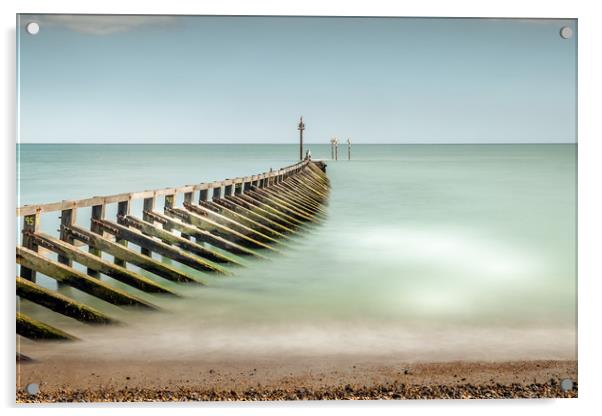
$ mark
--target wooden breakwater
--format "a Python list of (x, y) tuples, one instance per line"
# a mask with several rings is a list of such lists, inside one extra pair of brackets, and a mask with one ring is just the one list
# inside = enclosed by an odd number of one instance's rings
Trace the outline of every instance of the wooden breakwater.
[[(183, 285), (189, 284), (200, 285), (207, 284), (197, 276), (231, 275), (244, 257), (266, 258), (265, 253), (278, 253), (291, 242), (291, 235), (300, 232), (307, 224), (318, 223), (325, 217), (325, 206), (329, 192), (329, 181), (326, 175), (326, 165), (307, 158), (291, 166), (252, 176), (200, 184), (37, 205), (28, 205), (17, 208), (17, 216), (23, 218), (22, 239), (16, 250), (16, 259), (19, 269), (16, 279), (16, 296), (71, 318), (89, 324), (115, 324), (120, 319), (35, 282), (38, 273), (56, 280), (58, 287), (66, 285), (121, 308), (135, 307), (153, 310), (159, 309), (148, 297), (141, 297), (110, 283), (114, 281), (153, 295), (182, 296), (181, 292), (164, 282), (168, 280)], [(19, 335), (36, 340), (76, 340), (74, 336), (54, 326), (18, 312), (16, 318), (16, 330)], [(42, 215), (60, 214), (60, 226), (57, 237), (40, 231)], [(84, 208), (91, 208), (89, 229), (76, 223), (76, 214)], [(135, 216), (132, 204), (142, 199), (141, 215)], [(106, 218), (107, 207), (117, 207), (115, 219)], [(136, 267), (151, 274), (153, 279), (135, 271)], [(162, 213), (157, 208), (159, 197), (163, 199)], [(169, 261), (158, 261), (156, 254)], [(193, 269), (197, 273), (186, 273), (187, 268)]]

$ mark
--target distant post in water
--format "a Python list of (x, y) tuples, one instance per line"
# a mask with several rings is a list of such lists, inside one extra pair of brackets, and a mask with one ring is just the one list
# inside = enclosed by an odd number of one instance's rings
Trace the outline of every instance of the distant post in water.
[(335, 156), (335, 161), (338, 161), (338, 145), (339, 143), (337, 138), (334, 139)]
[(348, 160), (351, 160), (351, 149), (352, 143), (351, 145), (351, 140), (349, 137), (347, 141), (348, 147)]
[(305, 128), (305, 124), (304, 124), (302, 116), (301, 115), (300, 120), (298, 126), (298, 128), (300, 136), (300, 152), (299, 154), (300, 160), (303, 160), (303, 132)]

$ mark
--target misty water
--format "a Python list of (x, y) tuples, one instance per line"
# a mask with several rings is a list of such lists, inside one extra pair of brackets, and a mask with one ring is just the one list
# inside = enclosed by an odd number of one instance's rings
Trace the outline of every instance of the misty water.
[[(576, 145), (353, 145), (352, 160), (347, 162), (345, 146), (340, 146), (340, 161), (327, 161), (331, 187), (326, 220), (296, 235), (281, 254), (270, 254), (268, 260), (243, 259), (245, 268), (232, 268), (232, 277), (217, 277), (179, 266), (208, 284), (202, 288), (175, 284), (155, 277), (185, 297), (176, 299), (146, 294), (104, 277), (110, 283), (162, 306), (163, 312), (127, 312), (69, 287), (59, 291), (101, 309), (125, 322), (124, 326), (92, 328), (26, 301), (17, 303), (22, 311), (82, 338), (80, 342), (69, 344), (21, 343), (22, 352), (43, 355), (84, 355), (92, 353), (99, 357), (193, 357), (202, 354), (346, 354), (389, 355), (408, 360), (457, 359), (576, 358)], [(18, 152), (19, 205), (72, 199), (196, 183), (253, 174), (295, 163), (296, 145), (21, 145)], [(57, 236), (58, 214), (43, 214), (41, 230)], [(314, 159), (330, 159), (329, 145), (310, 145)], [(79, 209), (77, 222), (88, 228), (90, 209)], [(38, 284), (55, 289), (55, 280), (39, 275)], [(142, 201), (132, 205), (132, 214), (139, 215)], [(107, 217), (114, 220), (116, 207), (107, 207)]]

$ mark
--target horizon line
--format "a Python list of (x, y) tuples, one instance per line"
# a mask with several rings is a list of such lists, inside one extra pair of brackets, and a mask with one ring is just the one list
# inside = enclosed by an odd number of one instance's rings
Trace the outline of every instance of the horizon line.
[[(202, 142), (198, 143), (192, 142), (177, 142), (173, 143), (167, 142), (15, 142), (15, 144), (21, 144), (25, 145), (30, 144), (62, 145), (66, 144), (73, 145), (289, 145), (297, 146), (300, 143), (264, 142)], [(533, 142), (460, 142), (376, 142), (372, 143), (366, 142), (352, 142), (351, 145), (466, 145), (470, 144), (481, 145), (519, 144), (577, 144), (579, 141), (553, 142), (541, 142), (537, 141)], [(304, 145), (331, 145), (327, 142), (304, 142)], [(342, 146), (347, 145), (346, 141), (338, 144)]]

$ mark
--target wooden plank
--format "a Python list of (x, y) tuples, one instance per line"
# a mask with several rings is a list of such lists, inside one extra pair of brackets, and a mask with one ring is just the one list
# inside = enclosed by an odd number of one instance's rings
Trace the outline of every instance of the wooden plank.
[[(165, 195), (164, 204), (164, 209), (173, 208), (175, 203), (175, 196), (176, 195), (173, 194), (169, 195)], [(171, 231), (171, 226), (167, 223), (163, 223), (165, 224), (162, 224), (164, 230), (169, 231)]]
[(301, 221), (318, 222), (310, 214), (306, 213), (294, 208), (288, 203), (284, 202), (280, 199), (268, 194), (262, 189), (255, 188), (250, 190), (247, 194), (256, 199), (260, 200), (276, 209), (278, 209), (285, 212), (289, 215), (294, 217)]
[(293, 233), (296, 231), (291, 226), (290, 228), (270, 218), (269, 213), (268, 212), (262, 213), (259, 209), (248, 203), (234, 198), (227, 199), (222, 199), (211, 203), (225, 207), (248, 218), (251, 218), (257, 222), (278, 230), (283, 233)]
[(18, 335), (34, 340), (57, 341), (73, 341), (78, 340), (78, 338), (59, 329), (32, 318), (17, 311), (16, 316), (16, 331)]
[(54, 261), (24, 247), (17, 247), (17, 262), (52, 278), (62, 282), (98, 298), (117, 305), (129, 305), (142, 307), (150, 309), (157, 309), (157, 307), (147, 301), (119, 289), (114, 288), (103, 282), (93, 278), (74, 269)]
[(212, 219), (208, 218), (210, 214), (198, 208), (198, 206), (186, 205), (185, 208), (192, 216), (191, 223), (214, 234), (249, 248), (268, 249), (274, 251), (279, 251), (279, 250), (269, 245), (259, 241), (249, 236), (235, 230), (230, 226), (224, 225)]
[(152, 213), (164, 221), (170, 221), (173, 228), (181, 232), (184, 232), (194, 237), (199, 242), (203, 242), (211, 245), (215, 247), (226, 251), (230, 253), (242, 256), (249, 256), (247, 255), (262, 257), (256, 252), (251, 250), (192, 225), (189, 220), (190, 214), (183, 210), (170, 209), (165, 211), (165, 215), (157, 213)]
[(290, 208), (295, 210), (295, 212), (301, 213), (307, 217), (314, 218), (317, 214), (314, 210), (306, 207), (301, 204), (298, 200), (298, 198), (293, 197), (281, 191), (273, 188), (275, 187), (271, 185), (271, 187), (260, 190), (258, 190), (259, 193), (280, 203)]
[[(252, 244), (239, 244), (243, 240), (234, 233), (224, 232), (219, 231), (220, 228), (226, 228), (207, 219), (184, 209), (174, 209), (166, 210), (166, 214), (173, 218), (177, 218), (181, 221), (192, 225), (202, 231), (203, 231), (216, 238), (212, 238), (207, 235), (195, 236), (199, 240), (231, 252), (238, 255), (250, 255), (262, 257), (259, 253), (251, 249)], [(224, 241), (228, 241), (229, 245), (220, 246)], [(207, 228), (211, 228), (209, 231)]]
[(271, 217), (277, 219), (278, 222), (283, 221), (283, 224), (289, 227), (298, 227), (304, 225), (304, 223), (296, 218), (287, 214), (287, 213), (277, 209), (268, 204), (265, 203), (249, 194), (250, 191), (246, 193), (237, 197), (232, 197), (235, 202), (237, 198), (245, 202), (253, 205), (257, 207), (263, 211), (268, 212)]
[(262, 232), (254, 229), (234, 219), (221, 214), (209, 208), (207, 204), (198, 205), (188, 204), (184, 203), (184, 207), (188, 210), (209, 218), (217, 223), (225, 226), (257, 241), (266, 244), (279, 244), (280, 242), (274, 238), (269, 236)]
[[(125, 216), (129, 215), (130, 209), (130, 201), (128, 200), (126, 201), (122, 201), (118, 203), (117, 216), (118, 221)], [(116, 237), (116, 243), (123, 245), (127, 247), (129, 241), (118, 236), (114, 236)], [(114, 257), (114, 263), (120, 266), (125, 267), (125, 262), (121, 259)], [(104, 219), (96, 223), (101, 225)]]
[[(173, 188), (167, 188), (137, 192), (127, 193), (105, 196), (96, 196), (84, 199), (73, 201), (68, 200), (46, 204), (28, 205), (16, 208), (16, 213), (17, 217), (23, 217), (29, 215), (38, 214), (71, 209), (90, 207), (147, 198), (154, 195), (159, 196), (167, 194), (183, 193), (197, 190), (213, 188), (221, 188), (226, 181), (218, 181), (210, 183), (204, 183)], [(297, 172), (302, 168), (309, 165), (316, 165), (308, 160), (303, 161), (280, 170), (279, 172), (288, 173), (293, 173)], [(269, 173), (265, 173), (260, 175), (253, 175), (263, 180)]]
[[(152, 212), (155, 208), (155, 196), (153, 195), (152, 197), (146, 198), (143, 201), (143, 220), (150, 223), (151, 225), (154, 222), (152, 218), (145, 213), (150, 212)], [(141, 247), (141, 252), (142, 254), (150, 257), (152, 254), (149, 250), (143, 247)]]
[(118, 244), (100, 235), (95, 234), (79, 227), (70, 227), (69, 232), (73, 233), (73, 237), (87, 244), (125, 261), (126, 263), (130, 263), (165, 279), (176, 282), (185, 282), (198, 283), (196, 280), (190, 277), (183, 272), (149, 257), (143, 255), (135, 251)]
[(206, 201), (208, 200), (208, 196), (209, 194), (208, 189), (203, 189), (199, 191), (199, 201), (201, 202)]
[[(191, 245), (189, 244), (184, 247), (184, 241), (181, 247), (215, 263), (222, 264), (226, 264), (241, 265), (239, 261), (231, 256), (200, 245), (199, 242), (205, 242), (209, 243), (209, 241), (205, 239), (206, 236), (217, 240), (219, 238), (209, 233), (191, 225), (182, 222), (174, 218), (168, 217), (157, 212), (149, 212), (148, 215), (153, 217), (155, 221), (162, 223), (169, 222), (171, 223), (171, 227), (181, 233), (186, 233), (194, 237), (197, 241)], [(226, 251), (233, 244), (224, 239), (219, 245), (213, 244), (216, 247)], [(172, 236), (177, 238), (177, 236), (173, 235)]]
[(221, 197), (221, 193), (222, 189), (221, 187), (215, 187), (217, 188), (213, 188), (212, 198), (213, 200), (222, 198)]
[[(218, 259), (223, 263), (236, 263), (236, 261), (221, 254), (201, 246), (189, 240), (173, 234), (157, 227), (140, 220), (132, 216), (127, 216), (125, 220), (126, 225), (142, 232), (146, 235), (158, 238), (165, 242), (176, 246), (192, 253), (199, 257), (209, 260), (214, 259)], [(209, 261), (204, 260), (200, 260), (205, 267), (203, 270), (206, 271), (221, 274), (229, 274), (227, 270)]]
[(236, 211), (236, 205), (226, 199), (218, 200), (219, 203), (213, 202), (205, 202), (198, 204), (228, 218), (232, 219), (253, 229), (261, 232), (273, 238), (290, 239), (287, 235), (251, 218), (251, 215), (245, 215)]
[[(37, 253), (38, 249), (32, 236), (39, 230), (40, 220), (40, 215), (38, 211), (33, 214), (27, 215), (23, 217), (22, 238), (22, 246)], [(20, 272), (21, 276), (26, 279), (35, 282), (36, 280), (36, 271), (32, 269), (22, 266)]]
[[(184, 203), (192, 204), (193, 196), (194, 196), (192, 192), (190, 192), (184, 194)], [(181, 236), (182, 238), (190, 240), (192, 237), (187, 234), (183, 233), (181, 233)]]
[[(145, 247), (151, 251), (156, 253), (199, 271), (205, 271), (210, 270), (207, 262), (202, 259), (165, 243), (146, 236), (137, 230), (129, 228), (125, 226), (105, 220), (103, 220), (102, 225), (105, 231), (116, 236), (116, 238), (123, 239), (131, 242), (142, 247)], [(196, 281), (196, 279), (191, 280)]]
[(89, 324), (111, 324), (120, 322), (100, 311), (56, 292), (51, 291), (36, 284), (20, 277), (16, 277), (16, 293), (20, 298), (25, 299), (61, 314)]
[(274, 189), (276, 189), (287, 194), (294, 196), (302, 201), (306, 204), (315, 208), (322, 209), (324, 200), (306, 189), (286, 181), (283, 181), (275, 186)]
[[(177, 294), (170, 289), (146, 277), (125, 268), (112, 263), (101, 258), (78, 249), (69, 244), (43, 233), (37, 233), (36, 240), (39, 245), (57, 253), (65, 258), (78, 263), (128, 285), (143, 291), (151, 293), (163, 293), (177, 296)], [(71, 233), (67, 234), (73, 238)]]
[[(104, 219), (105, 215), (105, 205), (103, 204), (101, 205), (96, 205), (92, 207), (91, 219), (91, 223), (90, 228), (91, 232), (98, 234), (102, 236), (103, 234), (102, 230), (95, 221)], [(89, 253), (96, 256), (101, 257), (102, 254), (100, 249), (94, 246), (90, 245), (88, 249)], [(87, 270), (87, 274), (93, 277), (98, 278), (100, 277), (100, 273), (96, 270), (89, 268)], [(67, 226), (64, 226), (66, 232), (70, 232), (71, 227)]]

